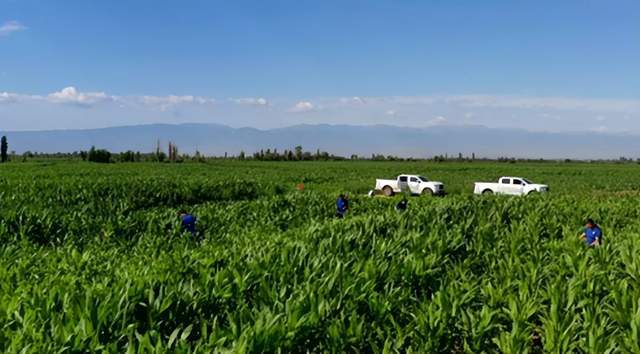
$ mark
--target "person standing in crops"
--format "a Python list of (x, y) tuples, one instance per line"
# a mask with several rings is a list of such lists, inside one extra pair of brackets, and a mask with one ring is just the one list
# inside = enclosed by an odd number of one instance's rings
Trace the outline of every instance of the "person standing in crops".
[(395, 207), (396, 211), (400, 213), (406, 211), (406, 210), (408, 206), (408, 201), (406, 197), (402, 197), (404, 198), (399, 202), (397, 203)]
[(181, 221), (181, 227), (183, 231), (187, 231), (191, 233), (194, 237), (195, 236), (197, 235), (196, 224), (197, 218), (193, 215), (188, 213), (187, 213), (184, 209), (180, 210), (179, 214)]
[(337, 209), (336, 213), (336, 217), (340, 218), (344, 218), (345, 215), (349, 208), (349, 203), (348, 198), (344, 194), (340, 194), (336, 202), (336, 209)]
[(585, 241), (588, 246), (599, 246), (602, 241), (602, 230), (591, 218), (587, 219), (584, 231), (580, 237)]

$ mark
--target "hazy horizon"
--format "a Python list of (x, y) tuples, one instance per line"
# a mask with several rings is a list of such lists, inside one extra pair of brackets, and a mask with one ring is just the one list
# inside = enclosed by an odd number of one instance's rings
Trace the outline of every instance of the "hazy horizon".
[(269, 149), (285, 150), (300, 145), (309, 151), (319, 150), (342, 156), (379, 154), (404, 157), (427, 158), (437, 155), (456, 155), (461, 152), (466, 156), (472, 156), (494, 158), (501, 157), (561, 159), (616, 159), (622, 156), (630, 158), (640, 158), (640, 137), (636, 135), (604, 133), (589, 133), (592, 140), (606, 142), (601, 144), (585, 144), (584, 133), (567, 133), (531, 132), (520, 129), (501, 129), (478, 126), (450, 126), (442, 125), (419, 129), (386, 125), (298, 125), (282, 128), (263, 130), (252, 128), (234, 128), (217, 124), (150, 124), (83, 130), (26, 131), (6, 133), (12, 150), (21, 153), (27, 151), (48, 153), (82, 151), (94, 146), (116, 152), (131, 150), (145, 152), (154, 151), (159, 141), (164, 151), (169, 141), (178, 146), (181, 152), (192, 153), (196, 151), (210, 155), (237, 154), (241, 151), (248, 153)]
[[(550, 130), (533, 130), (515, 127), (499, 128), (492, 128), (485, 125), (475, 124), (441, 124), (425, 126), (415, 126), (391, 124), (387, 123), (367, 124), (325, 123), (302, 123), (269, 128), (263, 128), (244, 125), (237, 126), (218, 123), (196, 122), (166, 123), (154, 122), (145, 123), (101, 126), (89, 128), (74, 128), (40, 129), (36, 128), (20, 130), (5, 130), (4, 133), (29, 133), (56, 132), (75, 131), (79, 132), (86, 131), (94, 131), (125, 128), (132, 128), (162, 126), (172, 127), (187, 126), (217, 126), (239, 130), (248, 129), (265, 132), (284, 129), (302, 127), (333, 127), (337, 128), (344, 127), (366, 128), (377, 127), (387, 127), (416, 130), (417, 131), (435, 129), (482, 129), (498, 131), (516, 131), (524, 133), (559, 134), (565, 134), (572, 135), (585, 133), (585, 131), (579, 130), (556, 131)], [(587, 131), (590, 133), (603, 136), (640, 136), (640, 132), (636, 133), (627, 131)]]

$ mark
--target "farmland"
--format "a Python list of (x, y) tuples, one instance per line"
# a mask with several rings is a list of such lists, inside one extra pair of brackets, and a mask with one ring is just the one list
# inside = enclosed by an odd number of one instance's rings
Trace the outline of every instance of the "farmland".
[[(640, 164), (539, 163), (315, 162), (282, 162), (220, 161), (203, 164), (120, 164), (102, 165), (74, 162), (11, 163), (0, 166), (0, 352), (167, 352), (276, 352), (607, 352), (640, 352)], [(420, 173), (445, 183), (449, 195), (443, 198), (410, 198), (408, 212), (400, 215), (392, 209), (398, 198), (366, 198), (376, 178), (392, 178), (399, 173)], [(551, 193), (521, 198), (471, 195), (473, 181), (492, 181), (501, 175), (520, 175), (550, 186)], [(577, 237), (585, 217), (592, 217), (604, 227), (605, 245), (589, 250)], [(176, 212), (183, 207), (198, 216), (201, 241), (181, 233)], [(341, 192), (351, 192), (352, 210), (343, 221), (334, 218), (334, 198)], [(302, 192), (294, 186), (305, 183)]]

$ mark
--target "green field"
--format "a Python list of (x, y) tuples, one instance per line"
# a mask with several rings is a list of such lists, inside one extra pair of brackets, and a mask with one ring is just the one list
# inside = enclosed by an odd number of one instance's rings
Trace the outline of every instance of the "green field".
[[(94, 164), (73, 162), (11, 163), (0, 166), (0, 352), (8, 352), (250, 352), (558, 352), (640, 352), (640, 164), (541, 163), (313, 162), (282, 162), (220, 161), (203, 164)], [(400, 173), (417, 173), (444, 182), (449, 193), (445, 198), (410, 197), (409, 212), (398, 215), (393, 207), (398, 198), (365, 197), (377, 178), (391, 178)], [(520, 175), (550, 186), (550, 194), (523, 197), (473, 196), (474, 181), (494, 181), (501, 175)], [(590, 250), (577, 237), (585, 217), (593, 217), (605, 229), (605, 246)], [(181, 232), (176, 212), (184, 207), (198, 216), (202, 241)], [(335, 196), (349, 191), (353, 208), (344, 220), (334, 219)], [(298, 183), (305, 183), (305, 191), (295, 190)]]

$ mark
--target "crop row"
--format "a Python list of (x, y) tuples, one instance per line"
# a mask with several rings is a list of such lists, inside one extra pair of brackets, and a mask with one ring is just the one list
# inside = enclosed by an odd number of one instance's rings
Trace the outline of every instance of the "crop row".
[[(515, 199), (462, 197), (443, 200), (412, 199), (410, 213), (396, 215), (391, 200), (355, 198), (353, 212), (345, 221), (331, 218), (332, 196), (310, 191), (236, 202), (202, 204), (193, 210), (200, 216), (205, 238), (200, 244), (179, 233), (173, 212), (161, 208), (140, 211), (139, 217), (123, 221), (106, 217), (105, 222), (138, 224), (131, 241), (98, 236), (80, 245), (70, 242), (54, 248), (23, 240), (3, 245), (0, 269), (0, 314), (2, 351), (16, 351), (27, 346), (32, 352), (104, 350), (206, 351), (225, 348), (240, 351), (384, 351), (488, 351), (523, 352), (527, 350), (600, 352), (610, 349), (630, 352), (639, 350), (634, 328), (640, 323), (638, 304), (640, 296), (639, 222), (633, 198), (607, 199), (600, 208), (568, 197)], [(588, 250), (575, 238), (581, 217), (588, 212), (617, 221), (607, 229), (608, 242), (600, 249)]]
[[(630, 167), (594, 166), (597, 177), (592, 181), (580, 165), (572, 167), (523, 166), (524, 173), (548, 177), (547, 183), (568, 187), (531, 198), (486, 197), (458, 194), (445, 198), (410, 198), (408, 212), (396, 214), (394, 198), (368, 198), (358, 193), (351, 195), (352, 208), (344, 220), (333, 218), (337, 191), (365, 191), (378, 170), (417, 169), (417, 165), (356, 165), (302, 163), (204, 166), (76, 166), (19, 166), (3, 172), (0, 199), (0, 352), (168, 352), (208, 352), (229, 350), (239, 352), (589, 352), (640, 352), (640, 210), (637, 206), (636, 176)], [(463, 164), (432, 168), (456, 182), (491, 174), (500, 175), (504, 166), (479, 166), (475, 173)], [(594, 217), (605, 230), (604, 246), (589, 250), (577, 237), (584, 217)], [(197, 215), (201, 241), (181, 232), (176, 212), (182, 207)], [(592, 188), (606, 185), (605, 171), (615, 177), (607, 188)], [(303, 192), (292, 188), (301, 180), (307, 186)]]

